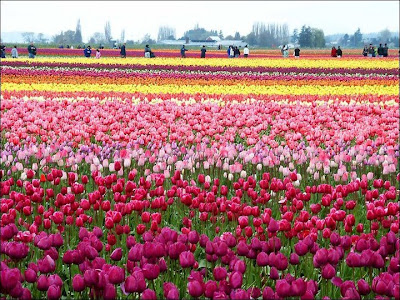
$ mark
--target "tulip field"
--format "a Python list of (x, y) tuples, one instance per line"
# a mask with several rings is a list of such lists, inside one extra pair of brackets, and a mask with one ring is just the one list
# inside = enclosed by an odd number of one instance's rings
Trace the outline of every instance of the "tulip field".
[[(399, 61), (398, 57), (366, 58), (357, 52), (339, 59), (317, 51), (300, 58), (283, 58), (258, 51), (254, 57), (229, 59), (223, 51), (207, 52), (207, 59), (199, 59), (200, 52), (185, 59), (161, 54), (153, 59), (132, 56), (125, 59), (105, 55), (100, 59), (81, 57), (81, 51), (75, 55), (55, 54), (57, 49), (38, 49), (38, 58), (1, 59), (1, 129), (0, 192), (1, 204), (0, 299), (373, 299), (400, 299), (399, 246)], [(40, 50), (51, 54), (41, 57)]]

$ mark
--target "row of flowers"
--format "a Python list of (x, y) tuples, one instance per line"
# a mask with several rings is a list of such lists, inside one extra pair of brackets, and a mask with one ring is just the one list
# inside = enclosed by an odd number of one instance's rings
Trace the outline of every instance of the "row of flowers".
[(300, 74), (316, 76), (348, 75), (357, 77), (368, 76), (399, 76), (399, 69), (396, 65), (389, 68), (369, 69), (359, 67), (357, 68), (342, 68), (344, 67), (328, 68), (323, 66), (309, 67), (287, 66), (283, 67), (267, 66), (263, 67), (255, 66), (237, 66), (233, 65), (221, 66), (214, 66), (210, 65), (202, 66), (191, 66), (158, 64), (156, 65), (138, 64), (134, 63), (130, 64), (120, 64), (110, 63), (106, 64), (98, 63), (98, 60), (86, 61), (82, 63), (76, 63), (72, 61), (66, 62), (53, 61), (49, 62), (44, 62), (36, 60), (25, 61), (8, 60), (0, 62), (2, 67), (12, 67), (21, 68), (32, 67), (36, 69), (44, 68), (67, 69), (77, 69), (88, 68), (94, 73), (105, 71), (115, 70), (129, 72), (159, 72), (163, 71), (170, 72), (180, 72), (193, 73), (204, 72), (208, 74), (218, 72), (232, 75), (245, 73), (246, 74), (263, 74), (265, 73), (275, 75), (295, 75)]
[(341, 75), (325, 75), (315, 76), (315, 74), (298, 74), (294, 75), (288, 74), (281, 75), (273, 74), (246, 74), (248, 73), (232, 74), (221, 73), (211, 74), (208, 72), (189, 73), (183, 72), (162, 72), (158, 71), (154, 72), (127, 72), (116, 70), (99, 71), (95, 72), (90, 69), (77, 69), (73, 70), (65, 69), (48, 69), (42, 70), (35, 68), (14, 69), (2, 67), (1, 72), (3, 82), (30, 82), (28, 81), (36, 82), (39, 80), (45, 82), (52, 82), (55, 80), (62, 82), (66, 80), (80, 82), (84, 79), (88, 83), (93, 83), (97, 80), (100, 81), (105, 80), (109, 82), (114, 82), (122, 81), (121, 84), (130, 81), (140, 81), (147, 80), (149, 83), (167, 81), (174, 81), (178, 80), (184, 83), (190, 81), (207, 82), (211, 81), (215, 84), (223, 84), (226, 82), (251, 84), (255, 82), (265, 85), (281, 84), (285, 82), (289, 85), (293, 85), (331, 83), (335, 85), (372, 85), (376, 84), (391, 85), (398, 85), (398, 76), (394, 75), (380, 76), (372, 73), (367, 76)]
[(318, 68), (333, 69), (337, 68), (350, 69), (398, 69), (398, 59), (382, 60), (369, 60), (351, 59), (335, 60), (320, 58), (315, 59), (293, 60), (288, 60), (280, 58), (270, 60), (266, 59), (237, 60), (212, 58), (205, 60), (194, 58), (181, 59), (173, 58), (160, 58), (156, 59), (136, 58), (129, 58), (125, 59), (115, 58), (106, 58), (99, 60), (80, 57), (38, 57), (33, 60), (28, 58), (8, 59), (3, 60), (6, 62), (11, 61), (15, 63), (21, 62), (26, 63), (32, 63), (36, 62), (47, 63), (64, 63), (71, 64), (71, 66), (90, 63), (97, 67), (96, 65), (115, 65), (120, 66), (138, 64), (138, 65), (155, 66), (163, 65), (176, 66), (194, 66), (199, 67), (203, 66), (218, 67), (241, 67), (282, 68)]

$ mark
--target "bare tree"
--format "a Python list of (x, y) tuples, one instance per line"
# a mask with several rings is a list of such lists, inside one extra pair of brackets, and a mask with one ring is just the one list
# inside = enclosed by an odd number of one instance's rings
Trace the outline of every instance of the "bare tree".
[(157, 40), (159, 41), (169, 39), (175, 39), (175, 29), (167, 26), (162, 26), (158, 28), (160, 29), (159, 30)]
[(111, 26), (109, 21), (107, 21), (105, 25), (104, 32), (105, 32), (104, 37), (105, 35), (105, 39), (108, 43), (110, 42), (112, 38), (111, 33)]
[(120, 42), (123, 43), (125, 42), (125, 30), (124, 28), (121, 32), (121, 35)]
[(78, 44), (82, 43), (82, 34), (81, 30), (80, 19), (78, 19), (75, 33), (74, 42)]
[(24, 42), (29, 43), (29, 42), (33, 42), (34, 38), (34, 34), (35, 36), (34, 32), (23, 32), (22, 35)]

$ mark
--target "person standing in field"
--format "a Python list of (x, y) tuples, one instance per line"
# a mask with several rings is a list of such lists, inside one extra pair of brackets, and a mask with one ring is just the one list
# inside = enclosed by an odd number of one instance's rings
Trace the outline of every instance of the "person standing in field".
[(366, 45), (365, 44), (362, 54), (364, 57), (367, 57), (368, 53), (368, 49)]
[(185, 45), (183, 45), (180, 51), (181, 57), (182, 58), (186, 58), (186, 53), (185, 55), (186, 51), (188, 51), (185, 47)]
[(300, 50), (297, 46), (294, 51), (294, 57), (297, 59), (299, 59), (300, 54)]
[(5, 57), (6, 53), (6, 48), (4, 44), (1, 44), (0, 51), (0, 56), (1, 58), (5, 58), (6, 56)]
[(337, 57), (337, 51), (335, 47), (332, 47), (331, 52), (331, 57)]
[(11, 53), (12, 58), (18, 58), (18, 52), (17, 47), (16, 45), (12, 48)]
[(121, 57), (122, 58), (126, 58), (126, 43), (124, 43), (121, 47), (120, 53)]
[(234, 51), (234, 55), (237, 59), (240, 55), (240, 51), (238, 47), (236, 46), (235, 45)]
[(101, 55), (100, 51), (98, 50), (100, 49), (96, 49), (96, 59), (100, 59)]
[(206, 50), (207, 52), (205, 45), (203, 45), (203, 47), (201, 49), (201, 58), (205, 58), (206, 54)]
[(386, 43), (385, 42), (383, 49), (383, 57), (388, 57), (388, 47)]
[(230, 46), (229, 52), (229, 56), (230, 58), (234, 58), (235, 54), (234, 53), (234, 46)]
[(374, 46), (373, 48), (372, 44), (370, 44), (368, 50), (368, 57), (373, 57), (374, 55)]
[(340, 46), (338, 46), (337, 53), (337, 57), (340, 58), (342, 57), (342, 48), (341, 50)]
[(378, 51), (378, 55), (379, 57), (383, 57), (383, 49), (382, 44), (379, 44)]
[(84, 56), (88, 58), (90, 58), (91, 54), (92, 50), (91, 52), (91, 48), (92, 47), (88, 46), (84, 49)]
[(33, 45), (33, 42), (31, 42), (27, 49), (28, 49), (29, 57), (30, 58), (35, 58), (37, 52), (37, 48)]
[(243, 53), (244, 53), (244, 57), (247, 58), (249, 54), (249, 49), (247, 44), (244, 48)]

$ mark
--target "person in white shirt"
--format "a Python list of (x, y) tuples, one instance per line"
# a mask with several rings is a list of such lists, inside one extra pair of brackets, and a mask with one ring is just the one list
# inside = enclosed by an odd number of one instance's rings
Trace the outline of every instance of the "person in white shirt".
[(245, 58), (248, 57), (249, 53), (249, 49), (247, 45), (244, 47), (244, 56)]
[(17, 46), (14, 46), (14, 48), (12, 48), (11, 53), (12, 58), (18, 58), (18, 53)]

